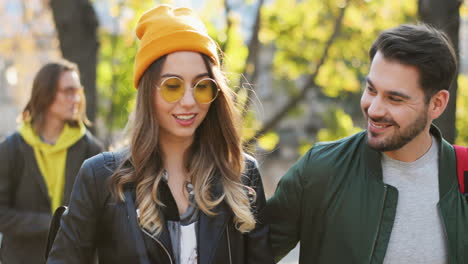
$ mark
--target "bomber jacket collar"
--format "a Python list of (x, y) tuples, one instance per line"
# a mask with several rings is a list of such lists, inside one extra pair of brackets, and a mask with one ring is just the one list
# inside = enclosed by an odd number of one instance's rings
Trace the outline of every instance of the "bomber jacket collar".
[[(439, 198), (442, 199), (447, 194), (457, 181), (456, 176), (456, 160), (452, 145), (442, 138), (441, 132), (435, 125), (431, 124), (430, 132), (435, 138), (439, 145), (438, 161), (439, 173)], [(381, 181), (383, 180), (381, 162), (381, 152), (371, 149), (367, 144), (367, 131), (362, 131), (360, 137), (361, 150), (368, 165), (366, 169), (369, 169), (370, 175)]]
[(368, 146), (367, 141), (367, 130), (366, 130), (362, 132), (361, 131), (361, 136), (359, 142), (361, 149), (363, 155), (366, 162), (367, 166), (366, 166), (369, 171), (369, 175), (376, 178), (377, 180), (382, 181), (383, 181), (383, 176), (381, 162), (381, 157), (382, 153), (373, 149)]
[(439, 196), (441, 200), (454, 186), (458, 186), (457, 178), (456, 165), (456, 159), (454, 149), (452, 145), (444, 139), (442, 137), (440, 130), (433, 124), (430, 131), (432, 135), (434, 135), (439, 145), (439, 155), (438, 160), (439, 174)]

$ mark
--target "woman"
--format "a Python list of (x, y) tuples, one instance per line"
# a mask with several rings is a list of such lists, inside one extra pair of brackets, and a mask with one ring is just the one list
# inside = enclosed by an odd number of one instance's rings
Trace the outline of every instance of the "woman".
[(238, 132), (237, 113), (220, 67), (216, 44), (207, 34), (203, 23), (188, 9), (161, 5), (145, 13), (139, 20), (136, 31), (141, 43), (135, 60), (134, 83), (138, 91), (129, 150), (113, 154), (105, 153), (85, 162), (75, 184), (68, 213), (64, 216), (47, 263), (90, 263), (97, 249), (99, 263), (247, 263), (273, 263), (268, 242), (268, 229), (261, 218), (265, 200), (261, 179), (254, 160), (243, 153)]

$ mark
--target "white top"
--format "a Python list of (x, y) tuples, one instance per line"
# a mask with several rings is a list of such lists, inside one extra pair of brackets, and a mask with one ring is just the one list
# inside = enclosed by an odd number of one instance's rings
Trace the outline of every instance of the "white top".
[(196, 224), (194, 223), (185, 226), (180, 224), (180, 264), (197, 264), (197, 241), (195, 228)]

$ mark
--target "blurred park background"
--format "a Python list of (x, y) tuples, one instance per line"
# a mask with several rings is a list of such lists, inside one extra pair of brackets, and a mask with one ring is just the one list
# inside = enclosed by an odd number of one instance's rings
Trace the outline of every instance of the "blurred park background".
[[(232, 89), (238, 94), (239, 107), (243, 114), (243, 136), (249, 149), (255, 151), (260, 162), (267, 196), (271, 195), (278, 180), (292, 163), (315, 142), (332, 140), (355, 133), (364, 127), (359, 101), (364, 81), (369, 68), (368, 49), (380, 31), (404, 23), (426, 22), (444, 30), (454, 43), (460, 59), (460, 72), (458, 80), (452, 87), (449, 109), (437, 122), (448, 141), (468, 146), (468, 3), (458, 0), (222, 0), (165, 1), (130, 0), (0, 0), (0, 77), (0, 140), (17, 127), (16, 119), (29, 97), (33, 77), (42, 64), (63, 57), (78, 64), (88, 103), (88, 115), (94, 124), (92, 131), (111, 149), (121, 142), (128, 115), (133, 108), (136, 91), (132, 85), (133, 62), (137, 47), (134, 26), (142, 12), (161, 2), (192, 7), (208, 25), (210, 34), (215, 38), (224, 54), (224, 63)], [(283, 263), (295, 263), (297, 256), (286, 258)]]

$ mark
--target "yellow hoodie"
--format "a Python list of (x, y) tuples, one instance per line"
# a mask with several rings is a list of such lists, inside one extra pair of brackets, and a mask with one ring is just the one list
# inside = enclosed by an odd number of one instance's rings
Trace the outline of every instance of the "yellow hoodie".
[(51, 145), (42, 141), (32, 128), (30, 122), (26, 122), (21, 124), (19, 131), (24, 140), (33, 148), (36, 160), (41, 173), (45, 180), (51, 202), (51, 208), (52, 212), (61, 205), (64, 191), (67, 150), (80, 139), (83, 137), (86, 132), (85, 126), (80, 122), (79, 127), (74, 128), (65, 123), (65, 125), (55, 144)]

